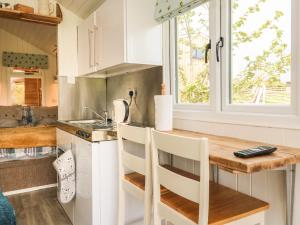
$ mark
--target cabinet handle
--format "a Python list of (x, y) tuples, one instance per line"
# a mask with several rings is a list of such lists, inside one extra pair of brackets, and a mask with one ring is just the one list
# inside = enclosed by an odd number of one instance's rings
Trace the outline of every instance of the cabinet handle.
[(91, 36), (93, 33), (93, 31), (89, 29), (88, 30), (88, 35), (89, 49), (89, 68), (93, 67), (92, 62), (92, 43)]
[(94, 28), (95, 31), (94, 36), (94, 46), (95, 44), (94, 49), (94, 66), (98, 66), (99, 65), (98, 58), (97, 49), (98, 51), (97, 44), (97, 40), (98, 26), (95, 25)]

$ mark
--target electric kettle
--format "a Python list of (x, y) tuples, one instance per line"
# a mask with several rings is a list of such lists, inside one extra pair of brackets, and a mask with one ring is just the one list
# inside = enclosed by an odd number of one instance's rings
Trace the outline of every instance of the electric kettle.
[(114, 122), (119, 123), (124, 123), (128, 122), (129, 114), (129, 106), (128, 102), (124, 99), (118, 99), (113, 101), (114, 107)]

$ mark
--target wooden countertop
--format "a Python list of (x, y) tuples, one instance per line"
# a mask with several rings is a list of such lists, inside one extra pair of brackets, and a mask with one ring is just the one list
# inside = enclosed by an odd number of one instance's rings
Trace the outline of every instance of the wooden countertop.
[(232, 153), (238, 150), (242, 150), (262, 145), (271, 145), (269, 144), (256, 142), (233, 138), (228, 137), (211, 135), (207, 134), (188, 131), (180, 130), (174, 130), (171, 132), (167, 132), (176, 135), (188, 137), (200, 138), (204, 137), (208, 138), (209, 144), (210, 159), (210, 163), (217, 165), (221, 168), (227, 170), (231, 172), (238, 172), (247, 173), (258, 172), (264, 170), (268, 170), (277, 168), (285, 166), (292, 164), (300, 163), (300, 149), (282, 146), (275, 146), (279, 149), (276, 152), (270, 155), (251, 158), (247, 159), (243, 159), (235, 157)]
[(0, 128), (0, 148), (17, 148), (40, 147), (49, 147), (56, 146), (56, 126), (39, 126), (35, 127), (27, 127), (5, 128)]

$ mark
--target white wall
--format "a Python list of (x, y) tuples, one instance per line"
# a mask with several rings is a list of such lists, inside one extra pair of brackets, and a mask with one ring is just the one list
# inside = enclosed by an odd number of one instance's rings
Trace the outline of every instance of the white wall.
[[(238, 138), (278, 145), (282, 145), (300, 148), (300, 130), (290, 129), (273, 128), (253, 126), (249, 126), (207, 122), (192, 120), (185, 120), (174, 118), (174, 125), (175, 128), (211, 134)], [(285, 225), (286, 217), (285, 213), (286, 211), (286, 207), (285, 200), (286, 202), (285, 171), (266, 171), (253, 174), (253, 193), (255, 197), (265, 200), (271, 204), (271, 209), (267, 212), (266, 225)], [(300, 185), (300, 166), (298, 165), (296, 173), (296, 189), (294, 213), (294, 225), (300, 225), (300, 216), (298, 212), (300, 208), (300, 195), (299, 191)], [(226, 172), (220, 171), (220, 182), (225, 185), (234, 188), (235, 186), (235, 176)], [(249, 194), (249, 175), (239, 175), (239, 190), (245, 193)], [(188, 168), (191, 163), (183, 162), (176, 162), (176, 159), (173, 163), (177, 163), (177, 166), (182, 166)]]
[(10, 80), (11, 74), (11, 68), (5, 67), (2, 66), (2, 57), (3, 51), (9, 51), (27, 53), (39, 54), (43, 54), (48, 55), (49, 59), (49, 69), (45, 70), (40, 70), (42, 71), (43, 85), (43, 101), (44, 105), (48, 106), (52, 106), (57, 105), (58, 98), (57, 93), (57, 83), (53, 81), (56, 74), (56, 57), (43, 51), (21, 39), (21, 38), (11, 34), (1, 29), (0, 30), (0, 92), (1, 96), (0, 101), (0, 105), (9, 105), (9, 87), (8, 85)]

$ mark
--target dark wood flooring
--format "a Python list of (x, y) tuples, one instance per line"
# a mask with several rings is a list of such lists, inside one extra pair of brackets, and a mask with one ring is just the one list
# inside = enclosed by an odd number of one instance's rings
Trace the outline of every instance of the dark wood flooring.
[(9, 200), (14, 207), (16, 212), (17, 220), (18, 225), (72, 225), (58, 201), (56, 197), (57, 195), (56, 188), (49, 188), (51, 189), (46, 189), (33, 192), (16, 195), (8, 196)]

